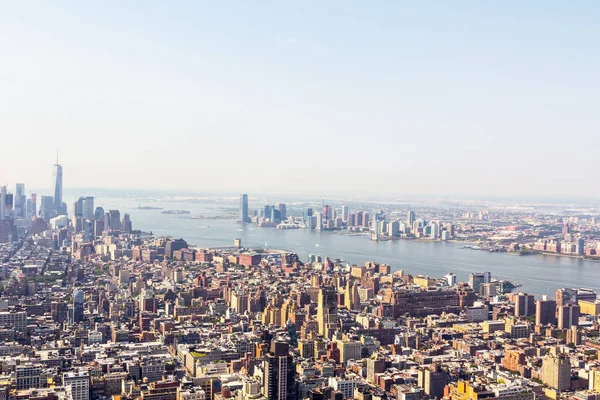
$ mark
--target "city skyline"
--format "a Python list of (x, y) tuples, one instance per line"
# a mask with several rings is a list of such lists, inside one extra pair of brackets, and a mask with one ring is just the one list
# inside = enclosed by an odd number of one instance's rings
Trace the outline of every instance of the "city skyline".
[(369, 2), (332, 0), (327, 2), (200, 2), (196, 1), (0, 2), (0, 133), (0, 400), (600, 400), (600, 189), (597, 184), (599, 66), (599, 2)]
[[(8, 153), (0, 159), (0, 171), (11, 171), (11, 180), (42, 188), (49, 183), (40, 173), (53, 162), (49, 149), (59, 149), (62, 164), (70, 166), (64, 185), (185, 190), (192, 176), (210, 191), (252, 192), (258, 181), (264, 192), (280, 192), (283, 186), (296, 193), (352, 194), (361, 191), (387, 195), (544, 196), (600, 197), (600, 190), (593, 186), (598, 119), (594, 107), (599, 61), (592, 49), (598, 29), (593, 18), (599, 5), (587, 2), (588, 10), (554, 2), (537, 8), (531, 4), (410, 5), (390, 4), (376, 8), (353, 2), (327, 4), (315, 14), (307, 7), (286, 5), (240, 6), (231, 11), (218, 4), (186, 4), (181, 10), (150, 3), (141, 8), (119, 3), (93, 6), (65, 3), (30, 6), (25, 3), (7, 3), (0, 18), (0, 35), (11, 39), (0, 44), (7, 61), (0, 65), (0, 83), (4, 90), (0, 128)], [(124, 171), (144, 170), (134, 181)], [(36, 146), (22, 146), (22, 137), (34, 139)], [(89, 151), (79, 151), (82, 138), (90, 143)], [(572, 151), (559, 144), (571, 138)], [(291, 151), (295, 154), (281, 162), (281, 154)], [(337, 19), (322, 18), (329, 13), (342, 15)], [(381, 151), (364, 151), (364, 143)], [(14, 168), (24, 161), (30, 168)]]

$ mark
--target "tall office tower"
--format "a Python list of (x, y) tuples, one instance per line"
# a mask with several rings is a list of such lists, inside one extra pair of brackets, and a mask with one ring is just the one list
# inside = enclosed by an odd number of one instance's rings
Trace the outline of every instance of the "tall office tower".
[(315, 227), (317, 230), (322, 230), (323, 228), (323, 214), (319, 212), (316, 212), (315, 214), (316, 218)]
[(53, 168), (53, 178), (54, 200), (53, 198), (54, 210), (56, 211), (57, 215), (61, 213), (62, 209), (63, 195), (63, 171), (62, 167), (58, 162), (58, 157), (56, 163)]
[(95, 235), (94, 234), (95, 230), (94, 229), (94, 223), (92, 220), (80, 218), (81, 224), (81, 230), (83, 233), (83, 238), (84, 242), (91, 242), (93, 239)]
[(322, 208), (322, 217), (325, 221), (329, 219), (330, 217), (330, 206), (325, 204), (324, 204)]
[(514, 316), (522, 316), (527, 317), (535, 314), (535, 304), (534, 295), (529, 294), (525, 293), (520, 293), (515, 295), (515, 303)]
[(82, 198), (82, 216), (84, 219), (88, 219), (93, 220), (95, 216), (94, 209), (94, 197), (89, 196)]
[(40, 209), (40, 215), (44, 220), (48, 222), (52, 217), (56, 216), (56, 212), (54, 210), (54, 200), (52, 196), (41, 196)]
[(577, 304), (577, 291), (574, 289), (567, 288), (563, 288), (556, 291), (556, 298), (557, 306), (561, 306), (569, 304)]
[(15, 206), (15, 210), (16, 216), (23, 218), (25, 217), (26, 204), (25, 187), (24, 183), (16, 183)]
[(104, 207), (96, 207), (94, 213), (94, 219), (98, 221), (102, 220), (103, 222), (105, 212), (103, 208)]
[(73, 291), (73, 323), (76, 324), (84, 320), (84, 292), (78, 288)]
[(14, 201), (14, 197), (12, 193), (7, 193), (5, 197), (5, 214), (8, 212), (12, 212), (14, 207), (13, 208)]
[(320, 289), (318, 296), (317, 314), (317, 318), (319, 334), (323, 335), (324, 337), (331, 338), (333, 333), (337, 328), (337, 295), (334, 288), (326, 287)]
[(289, 344), (284, 341), (274, 340), (271, 344), (270, 352), (263, 363), (263, 394), (267, 400), (295, 400), (297, 396), (295, 377), (295, 364), (293, 358), (289, 353)]
[(103, 226), (104, 224), (104, 230), (108, 232), (111, 231), (111, 216), (109, 212), (106, 212), (104, 215), (104, 221)]
[(585, 240), (583, 237), (579, 237), (577, 240), (577, 245), (576, 250), (578, 255), (580, 256), (584, 256), (585, 254)]
[(431, 229), (430, 238), (433, 240), (437, 240), (438, 238), (438, 225), (436, 222), (432, 222), (431, 225)]
[(274, 206), (272, 205), (265, 205), (264, 208), (264, 218), (268, 218), (271, 219), (272, 217)]
[(30, 197), (31, 201), (31, 208), (28, 208), (28, 211), (30, 215), (30, 218), (37, 216), (37, 195), (38, 194), (32, 193)]
[(415, 213), (412, 211), (408, 211), (407, 216), (407, 222), (406, 220), (407, 225), (412, 227), (414, 222), (415, 222)]
[(556, 301), (552, 300), (547, 300), (541, 299), (536, 302), (536, 325), (556, 324)]
[(0, 186), (0, 219), (4, 218), (6, 214), (6, 202), (7, 190), (6, 186), (2, 186), (1, 188)]
[(557, 324), (559, 329), (567, 329), (573, 326), (578, 326), (580, 314), (580, 306), (576, 304), (567, 304), (563, 305), (557, 305)]
[(122, 231), (127, 233), (131, 233), (132, 231), (132, 223), (130, 218), (130, 214), (126, 213), (125, 213), (123, 218), (122, 225)]
[(79, 218), (83, 216), (83, 197), (79, 197), (73, 204), (72, 214), (72, 218), (74, 219), (79, 217)]
[(110, 229), (113, 231), (119, 231), (121, 228), (122, 223), (121, 222), (120, 214), (119, 210), (109, 210), (110, 218)]
[(358, 211), (356, 214), (356, 226), (362, 226), (363, 224), (363, 213), (362, 211)]
[(287, 213), (286, 204), (280, 203), (278, 207), (278, 209), (280, 213), (280, 217), (282, 221), (288, 220), (287, 219)]
[(399, 235), (400, 229), (400, 225), (398, 221), (394, 221), (390, 223), (389, 222), (387, 232), (390, 237), (395, 237)]
[(347, 206), (346, 205), (342, 205), (341, 214), (342, 212), (342, 221), (346, 223), (348, 222), (349, 214), (349, 210)]
[(32, 212), (32, 202), (30, 198), (28, 198), (26, 199), (25, 208), (25, 218), (30, 219), (32, 219), (34, 214), (34, 212)]
[(104, 230), (104, 220), (102, 219), (98, 220), (94, 220), (94, 235), (95, 237), (102, 236), (102, 234)]
[(552, 355), (545, 356), (542, 362), (542, 379), (543, 383), (554, 389), (555, 389), (561, 392), (570, 389), (571, 385), (571, 367), (569, 358), (566, 354)]
[(273, 204), (270, 209), (271, 210), (270, 221), (274, 223), (279, 223), (281, 220), (281, 214), (279, 210)]
[(248, 195), (243, 193), (240, 197), (240, 222), (250, 222), (250, 219), (248, 213)]

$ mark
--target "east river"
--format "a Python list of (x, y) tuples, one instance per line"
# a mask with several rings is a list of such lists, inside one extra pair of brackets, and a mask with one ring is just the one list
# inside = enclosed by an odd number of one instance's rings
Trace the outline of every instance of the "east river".
[[(182, 202), (141, 202), (142, 206), (161, 207), (165, 210), (190, 210), (190, 215), (161, 214), (161, 210), (137, 210), (138, 200), (124, 198), (100, 198), (96, 202), (107, 210), (113, 208), (119, 209), (122, 213), (130, 213), (134, 228), (160, 235), (165, 235), (184, 238), (188, 243), (200, 247), (215, 247), (232, 246), (235, 238), (240, 238), (245, 247), (265, 247), (289, 250), (297, 253), (304, 261), (311, 254), (343, 259), (350, 263), (361, 264), (370, 261), (390, 264), (393, 271), (402, 269), (412, 274), (426, 274), (432, 277), (441, 277), (450, 272), (456, 274), (459, 281), (466, 281), (470, 272), (490, 271), (493, 278), (512, 280), (523, 285), (516, 290), (538, 295), (547, 294), (552, 297), (557, 289), (564, 287), (583, 287), (600, 290), (600, 263), (573, 258), (543, 255), (518, 256), (505, 253), (494, 253), (465, 249), (461, 243), (402, 240), (373, 242), (367, 236), (354, 236), (338, 232), (314, 231), (304, 229), (280, 230), (273, 228), (260, 228), (253, 225), (236, 223), (234, 219), (222, 219), (223, 215), (237, 213), (237, 207), (230, 205)], [(205, 218), (193, 219), (189, 217), (199, 215)]]

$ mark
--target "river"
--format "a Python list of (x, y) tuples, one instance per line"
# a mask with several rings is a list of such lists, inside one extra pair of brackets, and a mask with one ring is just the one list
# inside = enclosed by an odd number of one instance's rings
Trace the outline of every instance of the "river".
[[(117, 208), (123, 213), (130, 213), (134, 228), (160, 235), (166, 235), (184, 238), (188, 243), (201, 247), (213, 247), (232, 246), (235, 238), (240, 238), (244, 247), (265, 247), (289, 250), (297, 253), (304, 261), (311, 254), (343, 259), (351, 263), (362, 264), (368, 261), (391, 264), (393, 272), (402, 269), (412, 274), (425, 274), (438, 278), (452, 271), (460, 281), (466, 281), (470, 272), (491, 271), (493, 278), (517, 281), (523, 285), (517, 290), (538, 295), (546, 294), (553, 297), (557, 289), (565, 287), (586, 287), (600, 291), (600, 263), (573, 258), (544, 255), (519, 256), (503, 253), (494, 253), (464, 249), (462, 243), (401, 240), (373, 242), (367, 236), (355, 236), (334, 232), (299, 229), (291, 230), (278, 230), (274, 228), (260, 228), (250, 224), (238, 224), (232, 219), (190, 219), (188, 215), (177, 215), (161, 214), (161, 210), (136, 210), (139, 203), (136, 199), (111, 197), (98, 199), (97, 203), (107, 209)], [(158, 202), (143, 202), (143, 206), (154, 206), (166, 209), (181, 209), (190, 211), (192, 215), (202, 215), (209, 218), (237, 211), (237, 206), (218, 204), (162, 201)]]

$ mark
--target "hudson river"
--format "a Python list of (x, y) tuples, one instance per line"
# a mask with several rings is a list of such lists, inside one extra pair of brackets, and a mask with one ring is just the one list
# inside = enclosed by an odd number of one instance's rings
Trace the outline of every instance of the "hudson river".
[[(494, 278), (519, 282), (523, 286), (515, 290), (541, 295), (547, 294), (553, 297), (557, 289), (564, 287), (585, 287), (600, 290), (600, 263), (580, 259), (545, 255), (516, 256), (504, 253), (494, 253), (464, 249), (461, 243), (401, 240), (374, 242), (365, 236), (353, 236), (337, 232), (301, 230), (278, 230), (274, 228), (260, 228), (253, 225), (235, 223), (235, 219), (209, 219), (212, 217), (237, 214), (237, 206), (183, 202), (143, 202), (141, 206), (155, 206), (170, 210), (190, 210), (190, 215), (161, 214), (161, 210), (136, 210), (138, 200), (123, 198), (98, 198), (97, 203), (106, 209), (117, 208), (123, 213), (130, 213), (134, 228), (160, 235), (166, 235), (184, 238), (189, 244), (201, 247), (215, 247), (232, 246), (235, 238), (241, 238), (243, 247), (265, 247), (289, 250), (297, 253), (304, 262), (309, 254), (340, 258), (352, 263), (363, 264), (367, 261), (390, 264), (393, 271), (402, 269), (412, 274), (426, 274), (432, 277), (441, 277), (450, 272), (456, 274), (459, 281), (466, 281), (470, 272), (490, 271)], [(208, 218), (190, 219), (198, 214)]]

